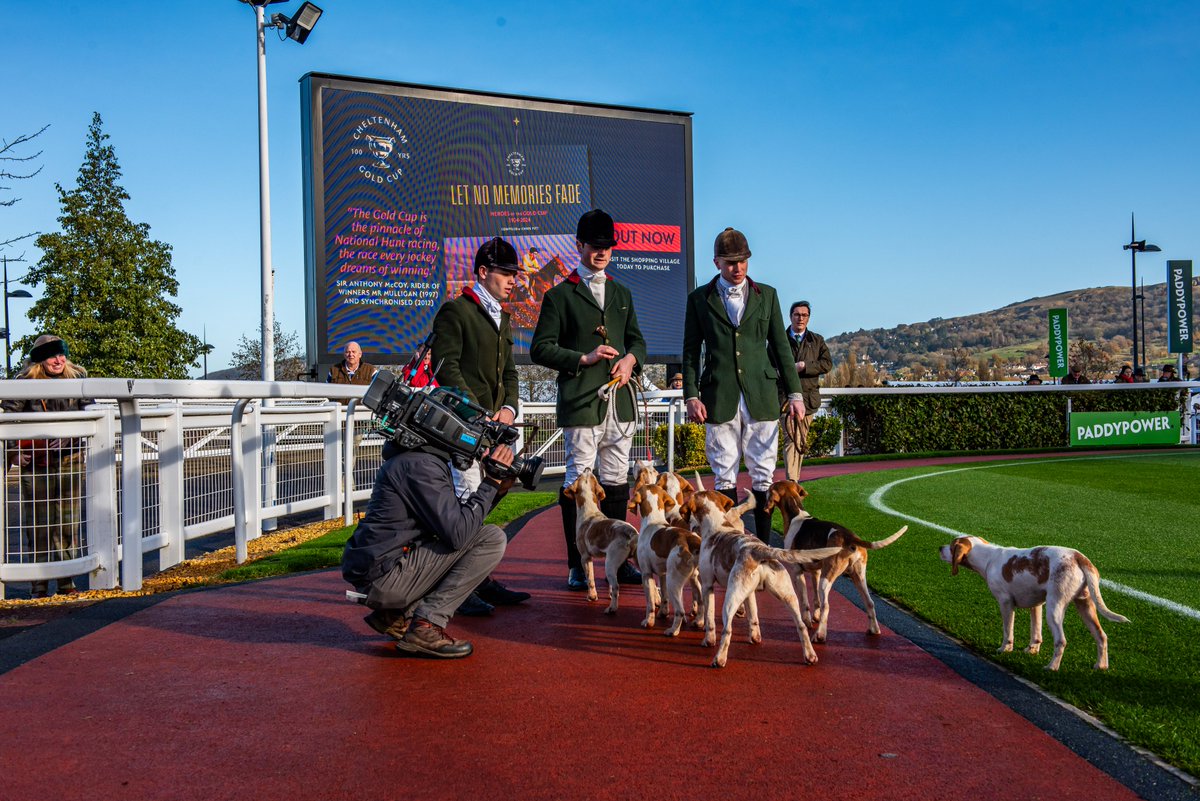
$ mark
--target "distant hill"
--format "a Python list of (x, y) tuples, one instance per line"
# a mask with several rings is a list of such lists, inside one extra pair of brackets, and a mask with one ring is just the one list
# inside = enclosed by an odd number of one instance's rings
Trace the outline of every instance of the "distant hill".
[[(1096, 345), (1099, 369), (1110, 370), (1132, 357), (1130, 287), (1101, 287), (1075, 290), (1018, 302), (993, 311), (946, 319), (942, 318), (885, 329), (858, 330), (827, 339), (836, 366), (854, 357), (859, 365), (869, 365), (884, 377), (902, 380), (921, 380), (947, 377), (944, 372), (957, 370), (962, 378), (1004, 378), (1035, 370), (1044, 373), (1047, 354), (1047, 311), (1052, 308), (1067, 308), (1069, 316), (1069, 336), (1072, 343), (1083, 340)], [(1167, 360), (1166, 284), (1146, 285), (1144, 307), (1146, 356), (1141, 359), (1145, 365)], [(1200, 278), (1193, 279), (1193, 296), (1199, 296)], [(832, 375), (830, 385), (842, 384)], [(981, 370), (987, 375), (967, 375)]]

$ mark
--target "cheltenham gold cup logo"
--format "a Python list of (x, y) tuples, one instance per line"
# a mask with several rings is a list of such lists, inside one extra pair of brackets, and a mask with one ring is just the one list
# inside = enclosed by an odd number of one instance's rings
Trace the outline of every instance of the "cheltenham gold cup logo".
[(362, 119), (352, 133), (354, 143), (350, 150), (352, 155), (365, 157), (367, 162), (358, 166), (357, 171), (364, 178), (375, 184), (394, 183), (403, 175), (406, 164), (411, 158), (411, 152), (405, 147), (409, 142), (408, 136), (400, 126), (388, 117), (377, 115)]

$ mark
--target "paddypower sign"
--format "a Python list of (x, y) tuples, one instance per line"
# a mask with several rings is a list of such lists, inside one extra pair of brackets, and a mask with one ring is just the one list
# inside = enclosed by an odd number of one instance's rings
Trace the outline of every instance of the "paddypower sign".
[(1106, 412), (1072, 413), (1070, 417), (1070, 446), (1176, 444), (1180, 442), (1180, 415), (1178, 411), (1162, 411), (1158, 412)]
[(1169, 352), (1179, 354), (1193, 352), (1192, 337), (1192, 319), (1193, 309), (1192, 286), (1192, 260), (1172, 260), (1167, 262), (1168, 322), (1169, 344)]
[(1048, 371), (1050, 376), (1060, 378), (1068, 374), (1068, 313), (1066, 309), (1049, 309), (1048, 314)]

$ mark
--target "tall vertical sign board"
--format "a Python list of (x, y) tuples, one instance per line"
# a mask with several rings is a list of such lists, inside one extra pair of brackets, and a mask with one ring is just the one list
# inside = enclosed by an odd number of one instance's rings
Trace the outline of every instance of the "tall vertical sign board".
[(1180, 354), (1193, 352), (1192, 333), (1193, 298), (1192, 293), (1192, 260), (1171, 260), (1167, 262), (1168, 326), (1169, 353)]
[(1068, 353), (1069, 347), (1068, 324), (1068, 311), (1064, 309), (1049, 309), (1048, 314), (1048, 371), (1050, 376), (1060, 378), (1068, 374)]

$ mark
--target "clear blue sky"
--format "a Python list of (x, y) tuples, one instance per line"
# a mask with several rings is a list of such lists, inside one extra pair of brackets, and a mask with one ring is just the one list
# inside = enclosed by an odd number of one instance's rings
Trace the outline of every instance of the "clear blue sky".
[[(306, 45), (267, 39), (276, 313), (285, 330), (304, 334), (299, 77), (313, 71), (506, 93), (693, 112), (697, 277), (711, 276), (710, 239), (727, 224), (746, 231), (754, 251), (750, 275), (778, 287), (784, 300), (807, 298), (814, 304), (813, 329), (825, 334), (972, 313), (1076, 287), (1129, 284), (1129, 214), (1137, 212), (1139, 236), (1161, 245), (1163, 253), (1138, 259), (1149, 283), (1162, 283), (1167, 258), (1200, 259), (1200, 2), (1053, 2), (724, 2), (571, 4), (543, 2), (401, 3), (324, 0), (325, 13)], [(44, 151), (39, 177), (13, 185), (20, 204), (0, 210), (0, 241), (28, 231), (57, 230), (56, 182), (73, 185), (92, 112), (100, 111), (123, 169), (130, 216), (174, 248), (183, 327), (215, 344), (209, 370), (226, 367), (238, 336), (256, 336), (260, 315), (254, 12), (238, 0), (173, 3), (131, 2), (6, 2), (0, 138), (51, 127), (35, 144)], [(12, 300), (14, 338), (31, 332), (26, 301)], [(36, 261), (39, 252), (27, 240), (4, 251)], [(300, 3), (294, 0), (269, 9), (290, 14)]]

